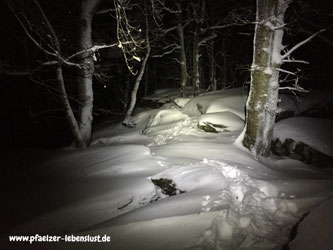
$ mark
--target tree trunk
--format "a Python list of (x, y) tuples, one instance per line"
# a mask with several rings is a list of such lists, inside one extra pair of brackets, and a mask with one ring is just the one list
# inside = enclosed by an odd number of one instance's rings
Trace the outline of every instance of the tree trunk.
[[(187, 63), (185, 46), (184, 35), (184, 28), (182, 24), (181, 14), (179, 14), (177, 15), (178, 19), (177, 29), (179, 38), (180, 46), (180, 55), (181, 75), (180, 92), (180, 96), (182, 97), (186, 97), (187, 93), (186, 94), (187, 80)], [(181, 8), (182, 7), (178, 6), (178, 9), (181, 10)]]
[(66, 115), (66, 119), (68, 123), (70, 126), (71, 131), (74, 138), (75, 146), (78, 148), (84, 148), (87, 146), (83, 138), (78, 125), (77, 121), (75, 117), (69, 101), (67, 93), (65, 87), (63, 75), (62, 67), (60, 64), (55, 66), (57, 78), (57, 87), (59, 90), (61, 94), (61, 101)]
[[(85, 148), (87, 145), (85, 141), (79, 128), (79, 126), (74, 114), (71, 106), (69, 100), (66, 90), (65, 85), (61, 63), (59, 61), (59, 64), (55, 66), (55, 69), (57, 81), (57, 88), (59, 89), (61, 96), (60, 96), (64, 111), (66, 115), (66, 119), (70, 127), (74, 140), (76, 147), (81, 148)], [(34, 0), (34, 2), (41, 14), (53, 40), (54, 44), (58, 54), (61, 55), (61, 49), (59, 40), (56, 33), (44, 12), (38, 1)]]
[(214, 55), (214, 42), (212, 42), (210, 52), (209, 50), (210, 64), (210, 82), (211, 90), (213, 91), (217, 91), (217, 87), (216, 72), (216, 61)]
[(126, 113), (124, 121), (122, 123), (123, 125), (131, 127), (134, 127), (135, 125), (132, 120), (131, 117), (135, 107), (137, 99), (137, 94), (143, 75), (144, 74), (147, 62), (150, 55), (150, 50), (151, 50), (150, 46), (149, 37), (149, 30), (147, 13), (145, 14), (146, 32), (146, 42), (147, 50), (143, 62), (142, 60), (141, 68), (135, 82), (133, 89), (131, 93), (131, 98), (129, 106)]
[(198, 96), (200, 92), (200, 80), (199, 61), (199, 56), (200, 58), (199, 51), (199, 34), (200, 30), (199, 23), (197, 23), (196, 26), (195, 33), (194, 31), (193, 48), (193, 71), (193, 89), (194, 93), (193, 94), (194, 96)]
[(284, 16), (290, 0), (257, 0), (256, 23), (254, 41), (254, 51), (253, 60), (251, 68), (251, 86), (246, 108), (247, 113), (247, 117), (242, 140), (243, 145), (250, 150), (256, 155), (261, 155), (265, 157), (269, 156), (270, 152), (278, 101), (279, 79), (279, 70), (282, 63), (281, 51), (283, 48), (282, 43), (284, 20)]
[[(83, 65), (78, 74), (78, 98), (80, 102), (79, 113), (79, 128), (83, 137), (84, 142), (89, 146), (91, 139), (93, 116), (93, 81), (94, 67), (93, 52), (87, 52), (82, 54), (80, 63)], [(81, 4), (79, 39), (79, 44), (80, 50), (84, 50), (89, 49), (92, 45), (92, 20), (98, 4), (100, 0), (83, 0)]]

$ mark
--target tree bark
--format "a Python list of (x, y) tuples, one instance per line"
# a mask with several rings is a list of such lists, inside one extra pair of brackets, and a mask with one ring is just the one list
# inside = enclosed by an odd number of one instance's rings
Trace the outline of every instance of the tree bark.
[(198, 96), (200, 92), (200, 80), (199, 61), (199, 39), (200, 25), (198, 21), (196, 24), (196, 28), (194, 33), (193, 44), (193, 85), (193, 89), (194, 93), (193, 94), (194, 96)]
[[(91, 139), (93, 116), (93, 81), (94, 67), (93, 52), (86, 52), (81, 54), (80, 62), (82, 66), (78, 73), (78, 98), (80, 102), (79, 113), (78, 122), (79, 120), (79, 128), (83, 137), (83, 139), (86, 145), (89, 145)], [(83, 0), (81, 4), (80, 23), (80, 31), (79, 44), (80, 50), (86, 50), (92, 47), (92, 25), (93, 17), (100, 0)]]
[(250, 150), (256, 155), (261, 155), (265, 157), (270, 155), (272, 139), (278, 101), (279, 79), (279, 70), (282, 63), (281, 50), (283, 49), (282, 42), (283, 35), (284, 17), (285, 13), (290, 1), (288, 0), (257, 0), (256, 23), (254, 41), (254, 51), (253, 60), (251, 68), (251, 86), (246, 108), (247, 113), (247, 117), (242, 140), (243, 145)]
[[(79, 148), (85, 148), (87, 145), (85, 141), (79, 128), (79, 126), (74, 114), (71, 106), (69, 100), (66, 90), (63, 75), (63, 70), (60, 61), (55, 67), (57, 82), (57, 86), (60, 92), (61, 101), (66, 115), (66, 119), (70, 127), (74, 140), (75, 146)], [(40, 12), (51, 36), (56, 50), (58, 55), (61, 55), (61, 49), (59, 40), (56, 33), (44, 12), (38, 1), (34, 0), (35, 5), (36, 5)]]
[(56, 73), (57, 77), (57, 87), (59, 90), (61, 94), (61, 101), (66, 115), (66, 119), (70, 127), (74, 140), (75, 146), (78, 148), (84, 148), (87, 146), (83, 138), (78, 125), (77, 121), (75, 117), (69, 101), (65, 86), (63, 75), (62, 67), (60, 64), (55, 66)]
[(210, 51), (209, 49), (210, 65), (210, 84), (212, 92), (213, 91), (217, 91), (217, 87), (216, 72), (216, 61), (214, 55), (214, 42), (212, 42), (211, 47)]
[(151, 47), (150, 49), (149, 34), (149, 30), (147, 13), (145, 13), (146, 33), (146, 46), (147, 48), (145, 56), (142, 62), (140, 70), (138, 75), (137, 75), (133, 89), (131, 93), (131, 99), (126, 113), (125, 118), (122, 123), (122, 124), (126, 126), (133, 127), (135, 126), (131, 118), (131, 116), (134, 110), (137, 100), (137, 93), (144, 74), (147, 62), (150, 55)]
[[(184, 28), (182, 24), (182, 19), (181, 14), (177, 14), (178, 22), (177, 26), (177, 30), (179, 38), (180, 50), (180, 55), (181, 75), (180, 92), (180, 96), (182, 97), (186, 97), (187, 93), (186, 94), (187, 80), (188, 82), (187, 75), (187, 64), (185, 43), (184, 32)], [(178, 10), (181, 10), (181, 7), (179, 3), (178, 6)]]

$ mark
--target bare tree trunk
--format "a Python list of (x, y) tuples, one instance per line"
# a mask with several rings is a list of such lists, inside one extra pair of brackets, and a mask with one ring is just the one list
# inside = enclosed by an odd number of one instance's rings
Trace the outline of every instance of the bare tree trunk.
[[(55, 66), (57, 79), (57, 86), (61, 94), (61, 99), (64, 110), (66, 115), (66, 119), (69, 125), (75, 142), (75, 146), (79, 148), (83, 148), (87, 146), (86, 142), (84, 140), (71, 106), (69, 100), (65, 87), (62, 68), (60, 63)], [(37, 6), (43, 18), (52, 38), (56, 50), (58, 55), (61, 55), (61, 50), (59, 41), (55, 31), (37, 0), (34, 0), (35, 5)]]
[(212, 88), (211, 89), (212, 91), (216, 91), (217, 89), (216, 71), (216, 61), (214, 55), (214, 44), (212, 41), (211, 47), (209, 51), (210, 63), (210, 83), (209, 83)]
[[(204, 16), (205, 16), (205, 1), (200, 0), (198, 4), (195, 8), (198, 8), (194, 10), (195, 28), (193, 40), (193, 49), (192, 57), (193, 66), (192, 64), (193, 70), (193, 94), (194, 96), (198, 96), (200, 92), (200, 38), (202, 25)], [(200, 14), (199, 12), (200, 9)]]
[(69, 101), (65, 86), (63, 75), (62, 66), (60, 65), (56, 65), (55, 68), (56, 68), (57, 80), (57, 86), (61, 94), (61, 101), (66, 115), (66, 119), (68, 123), (70, 126), (71, 131), (74, 138), (75, 146), (79, 148), (84, 148), (87, 146), (83, 138), (78, 125), (77, 121), (75, 117)]
[[(81, 64), (83, 65), (78, 74), (78, 98), (80, 102), (79, 113), (79, 127), (85, 143), (87, 145), (90, 143), (91, 139), (93, 116), (93, 81), (94, 67), (93, 52), (87, 52), (81, 54)], [(79, 40), (79, 46), (81, 50), (86, 50), (92, 47), (92, 25), (93, 17), (100, 0), (83, 0), (81, 4)]]
[(146, 65), (145, 70), (145, 74), (144, 72), (145, 76), (144, 87), (144, 92), (143, 96), (147, 96), (148, 92), (149, 78), (148, 79), (149, 73), (149, 65), (150, 64)]
[(242, 141), (243, 145), (250, 150), (256, 155), (261, 155), (265, 157), (269, 156), (270, 152), (278, 101), (279, 79), (279, 70), (282, 63), (281, 51), (283, 48), (282, 44), (284, 20), (284, 16), (290, 0), (257, 0), (256, 26), (255, 28), (253, 61), (251, 69), (251, 86), (246, 108), (247, 112), (247, 118)]
[[(187, 80), (188, 82), (187, 75), (187, 65), (186, 52), (185, 43), (184, 32), (184, 28), (182, 24), (182, 19), (181, 14), (178, 14), (177, 16), (178, 20), (177, 29), (179, 38), (180, 46), (180, 55), (181, 75), (180, 94), (181, 97), (186, 97), (187, 93), (186, 94)], [(181, 10), (180, 3), (178, 6), (178, 10)]]
[(199, 23), (197, 23), (196, 26), (195, 33), (194, 31), (193, 48), (193, 89), (194, 93), (193, 94), (194, 96), (198, 96), (200, 92), (200, 80), (199, 61), (199, 34), (200, 30)]
[(223, 54), (223, 69), (222, 73), (223, 71), (222, 84), (222, 89), (227, 87), (228, 80), (227, 67), (228, 69), (227, 64), (227, 56), (225, 52)]
[(147, 48), (145, 56), (142, 62), (140, 70), (138, 75), (137, 75), (133, 89), (131, 93), (131, 99), (126, 113), (125, 118), (122, 123), (122, 124), (126, 126), (133, 127), (135, 126), (131, 118), (131, 116), (134, 110), (137, 100), (137, 94), (143, 75), (144, 74), (147, 62), (150, 55), (150, 50), (151, 50), (150, 46), (149, 37), (149, 30), (147, 13), (145, 13), (146, 33), (146, 43)]

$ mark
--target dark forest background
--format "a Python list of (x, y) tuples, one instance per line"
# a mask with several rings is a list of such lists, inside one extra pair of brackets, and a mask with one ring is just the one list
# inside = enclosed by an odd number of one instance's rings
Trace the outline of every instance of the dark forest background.
[[(0, 149), (32, 147), (54, 148), (69, 145), (72, 141), (71, 133), (66, 121), (54, 82), (55, 77), (52, 68), (43, 68), (29, 75), (19, 74), (34, 68), (46, 56), (31, 43), (22, 29), (5, 1), (1, 1), (0, 8)], [(238, 1), (234, 0), (218, 1), (206, 1), (206, 14), (203, 26), (207, 28), (214, 25), (238, 22), (243, 23), (216, 31), (216, 37), (210, 45), (201, 47), (200, 82), (202, 90), (209, 90), (211, 85), (209, 74), (210, 53), (213, 45), (216, 68), (217, 89), (241, 87), (247, 88), (250, 78), (250, 66), (252, 61), (253, 39), (255, 15), (255, 1), (251, 0)], [(307, 61), (311, 64), (289, 66), (288, 70), (299, 73), (301, 86), (308, 89), (318, 88), (332, 90), (333, 68), (332, 56), (333, 40), (332, 30), (333, 18), (333, 8), (330, 0), (310, 1), (293, 1), (287, 12), (286, 21), (287, 25), (284, 45), (295, 44), (324, 27), (328, 29), (294, 54), (295, 58)], [(106, 120), (120, 121), (126, 111), (126, 105), (136, 77), (130, 73), (119, 48), (111, 48), (96, 52), (96, 65), (94, 81), (94, 126)], [(160, 31), (176, 25), (177, 21), (172, 13), (163, 10), (158, 24), (150, 15), (150, 34), (152, 50), (143, 80), (139, 90), (137, 107), (146, 105), (141, 98), (152, 93), (157, 89), (168, 88), (179, 88), (180, 70), (176, 52), (160, 57), (164, 47), (173, 43), (176, 35), (171, 31), (162, 36)], [(41, 5), (56, 31), (64, 54), (70, 55), (77, 52), (80, 0), (63, 0), (55, 1), (39, 0)], [(95, 44), (110, 44), (116, 42), (116, 21), (111, 10), (108, 14), (99, 13), (94, 17), (93, 28), (93, 40)], [(192, 85), (191, 61), (194, 26), (192, 5), (199, 1), (179, 1), (182, 9), (182, 19), (189, 23), (184, 30), (189, 79), (188, 86)], [(77, 105), (77, 73), (75, 68), (64, 67), (66, 87), (75, 111)], [(34, 17), (34, 11), (29, 1), (15, 1), (32, 23), (38, 28), (39, 17)], [(128, 19), (138, 27), (144, 27), (144, 21), (138, 10), (134, 7), (127, 12)], [(113, 1), (102, 0), (98, 8), (100, 12), (114, 8)], [(176, 1), (167, 1), (168, 7), (174, 8)], [(134, 69), (140, 67), (140, 63), (133, 63)], [(202, 38), (209, 37), (209, 33), (203, 33)], [(327, 111), (326, 116), (332, 117), (331, 111)], [(134, 2), (139, 5), (143, 3), (139, 1)]]

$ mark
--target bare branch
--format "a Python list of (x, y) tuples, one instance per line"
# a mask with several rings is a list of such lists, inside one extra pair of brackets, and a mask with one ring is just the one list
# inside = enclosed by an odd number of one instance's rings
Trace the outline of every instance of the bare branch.
[(279, 87), (279, 90), (285, 90), (296, 91), (306, 93), (308, 93), (312, 90), (307, 90), (302, 87), (298, 85), (295, 85), (291, 86)]
[(152, 56), (154, 58), (159, 58), (169, 54), (173, 53), (175, 50), (180, 48), (180, 46), (176, 44), (173, 44), (169, 45), (163, 48), (163, 50), (167, 49), (171, 47), (173, 48), (161, 54)]
[(310, 92), (310, 90), (307, 90), (302, 87), (298, 85), (299, 78), (297, 76), (294, 80), (294, 82), (293, 86), (291, 86), (279, 87), (279, 90), (289, 90), (293, 92), (294, 91), (296, 91), (306, 93)]
[(165, 5), (164, 1), (162, 0), (152, 0), (152, 4), (154, 5), (154, 1), (158, 2), (163, 8), (163, 9), (172, 14), (180, 14), (183, 12), (180, 10), (174, 10), (166, 6)]
[(208, 37), (207, 37), (199, 42), (199, 46), (201, 46), (208, 42), (209, 41), (217, 37), (217, 34), (214, 33), (214, 34)]
[(8, 0), (8, 5), (10, 9), (19, 23), (22, 28), (23, 29), (27, 36), (37, 47), (38, 48), (48, 55), (57, 56), (57, 54), (53, 52), (48, 51), (48, 50), (41, 46), (41, 44), (37, 42), (30, 32), (28, 30), (22, 21), (18, 16), (15, 10), (9, 1)]
[(174, 27), (171, 27), (162, 31), (163, 35), (167, 34), (169, 32), (173, 31), (177, 29), (177, 26), (172, 26)]
[(312, 40), (314, 37), (321, 33), (325, 31), (327, 29), (321, 29), (321, 30), (315, 33), (306, 39), (302, 41), (296, 45), (283, 55), (282, 54), (282, 59), (284, 59), (291, 55), (295, 50)]
[(223, 25), (218, 25), (212, 26), (201, 30), (203, 31), (214, 30), (219, 29), (223, 29), (233, 26), (242, 26), (246, 24), (247, 23), (231, 23)]
[(276, 70), (277, 70), (284, 73), (292, 75), (297, 76), (296, 73), (290, 71), (280, 68), (276, 68)]
[[(118, 46), (117, 47), (121, 46), (118, 44), (120, 43), (115, 43), (111, 44), (95, 45), (91, 47), (84, 50), (82, 50), (73, 54), (65, 59), (63, 60), (68, 61), (78, 56), (87, 52), (92, 52), (94, 53), (99, 50), (102, 49), (110, 48)], [(125, 42), (121, 44), (128, 44), (133, 42), (128, 41), (130, 42)]]
[(303, 60), (301, 60), (287, 59), (283, 60), (283, 63), (296, 63), (311, 64), (307, 61)]
[(3, 69), (1, 66), (0, 71), (0, 75), (20, 76), (28, 76), (33, 74), (40, 69), (45, 66), (50, 66), (55, 65), (60, 63), (57, 61), (47, 61), (49, 62), (45, 62), (34, 68), (26, 71), (15, 71), (8, 69)]

